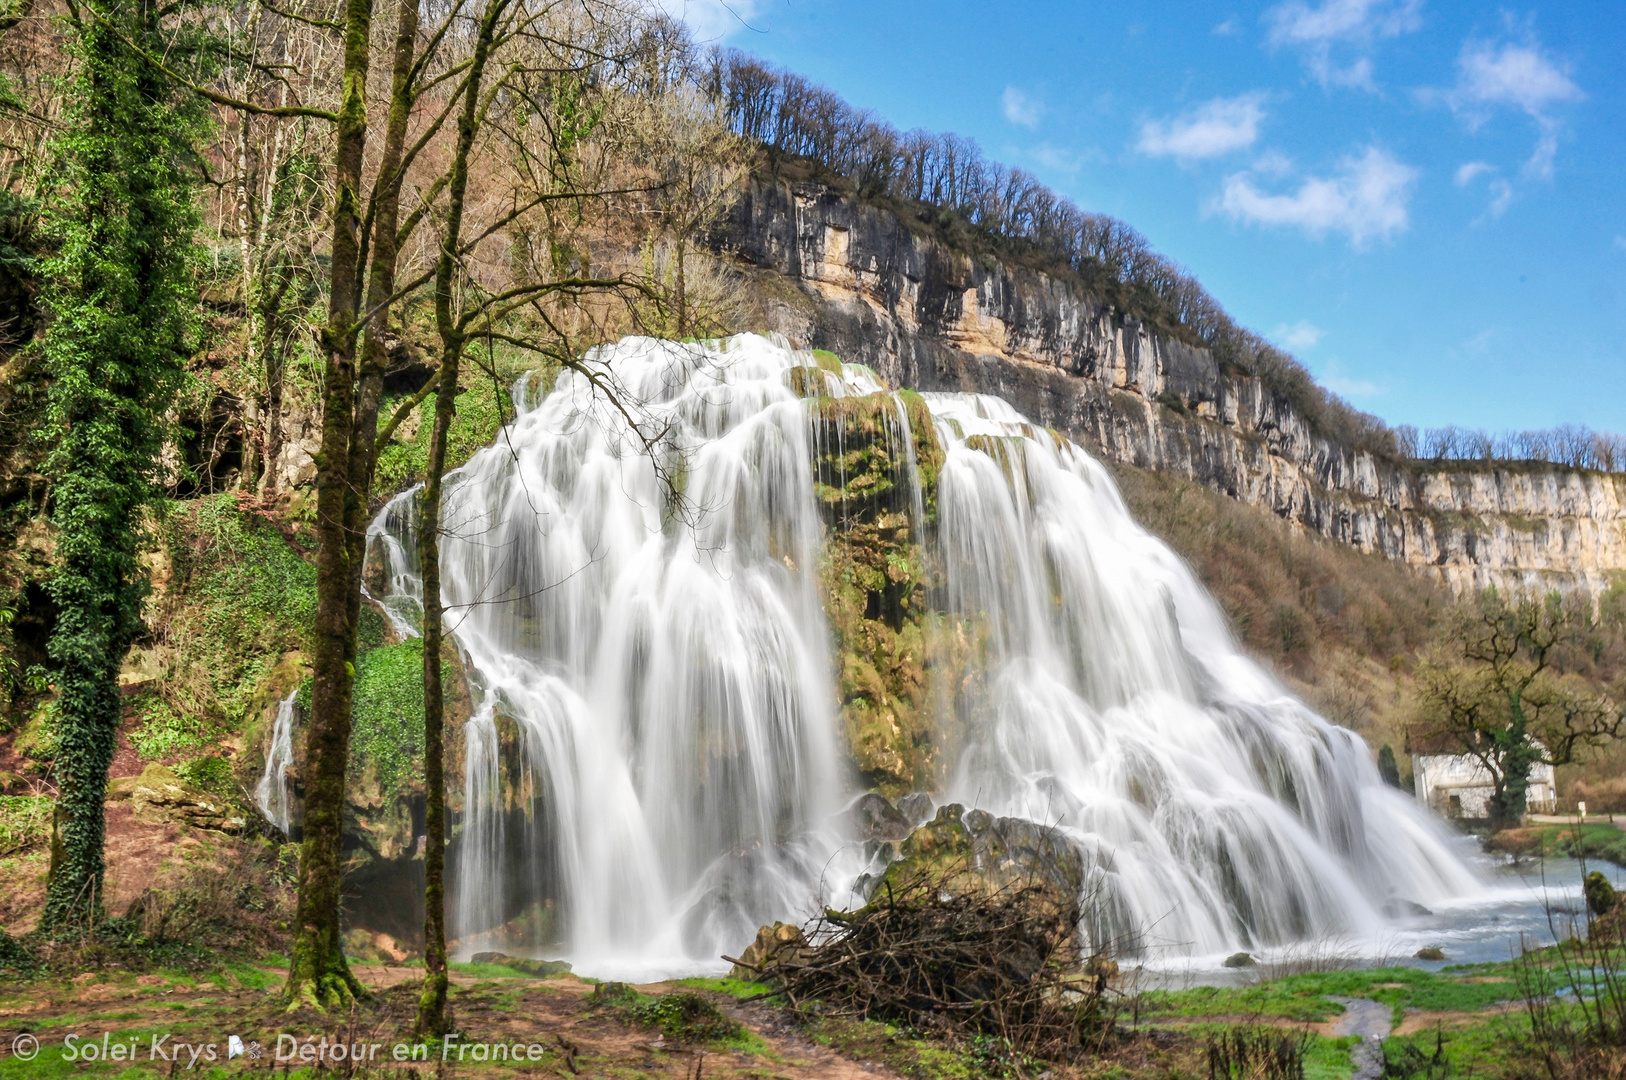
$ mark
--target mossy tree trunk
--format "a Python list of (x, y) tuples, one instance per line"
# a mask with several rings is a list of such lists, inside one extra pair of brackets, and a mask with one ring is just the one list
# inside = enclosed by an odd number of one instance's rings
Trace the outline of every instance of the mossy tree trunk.
[(103, 801), (123, 699), (116, 679), (125, 653), (141, 629), (140, 608), (147, 586), (137, 561), (141, 512), (152, 496), (165, 412), (179, 383), (195, 322), (192, 177), (195, 173), (194, 139), (202, 132), (203, 115), (189, 95), (183, 98), (147, 56), (167, 51), (156, 7), (93, 0), (88, 8), (69, 8), (78, 67), (65, 125), (54, 144), (63, 182), (51, 222), (57, 233), (56, 253), (42, 273), (53, 321), (44, 345), (54, 443), (48, 462), (59, 568), (48, 588), (59, 614), (47, 649), (56, 669), (57, 770), (60, 784), (43, 927), (54, 933), (91, 926), (100, 915), (105, 833)]
[(365, 992), (344, 959), (340, 929), (341, 852), (346, 771), (348, 765), (356, 649), (353, 551), (357, 501), (364, 507), (368, 492), (355, 490), (352, 480), (357, 398), (356, 341), (362, 270), (362, 213), (360, 187), (367, 130), (365, 88), (370, 62), (371, 0), (348, 0), (345, 9), (342, 97), (337, 121), (329, 314), (322, 336), (325, 359), (322, 387), (322, 436), (317, 461), (317, 614), (312, 634), (313, 689), (311, 718), (306, 737), (305, 808), (294, 935), (286, 996), (289, 1006), (342, 1007)]
[(420, 1035), (439, 1035), (445, 1031), (448, 982), (445, 924), (445, 858), (444, 691), (442, 664), (443, 616), (439, 568), (439, 538), (442, 516), (442, 486), (448, 436), (454, 415), (465, 327), (453, 314), (454, 291), (467, 189), (469, 159), (479, 126), (482, 84), (499, 25), (508, 6), (507, 0), (492, 0), (480, 23), (459, 118), (456, 145), (447, 184), (448, 208), (435, 275), (434, 298), (437, 330), (441, 343), (441, 364), (421, 508), (420, 549), (423, 602), (426, 813), (425, 978), (415, 1027)]

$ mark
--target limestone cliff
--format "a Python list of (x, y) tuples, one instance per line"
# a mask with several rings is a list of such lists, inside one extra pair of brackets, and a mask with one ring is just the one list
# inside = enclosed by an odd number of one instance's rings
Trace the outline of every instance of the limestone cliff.
[[(758, 293), (768, 322), (800, 347), (824, 348), (869, 365), (895, 386), (996, 393), (1038, 422), (1064, 432), (1120, 463), (1177, 473), (1326, 536), (1439, 574), (1453, 589), (1537, 584), (1596, 592), (1626, 567), (1626, 477), (1542, 464), (1391, 462), (1317, 435), (1288, 399), (1255, 378), (1224, 371), (1208, 352), (1157, 333), (1088, 296), (1071, 282), (981, 256), (972, 259), (912, 230), (891, 213), (850, 200), (815, 182), (762, 181), (752, 183), (719, 235), (719, 244), (765, 272)], [(789, 279), (792, 289), (770, 287), (771, 278)]]

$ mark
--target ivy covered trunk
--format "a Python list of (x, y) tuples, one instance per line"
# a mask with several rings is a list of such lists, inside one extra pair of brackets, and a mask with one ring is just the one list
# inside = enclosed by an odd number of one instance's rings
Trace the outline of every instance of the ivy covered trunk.
[(100, 913), (104, 859), (104, 794), (122, 707), (117, 677), (125, 653), (141, 629), (140, 606), (147, 586), (137, 561), (141, 512), (151, 497), (163, 419), (190, 351), (196, 304), (191, 272), (197, 216), (192, 200), (193, 139), (201, 132), (202, 113), (190, 99), (183, 100), (142, 52), (164, 53), (156, 8), (93, 1), (87, 10), (72, 9), (79, 65), (63, 132), (53, 147), (61, 168), (60, 202), (53, 208), (58, 252), (41, 274), (53, 323), (44, 343), (55, 444), (48, 463), (59, 568), (48, 589), (59, 612), (48, 649), (56, 669), (59, 796), (43, 927), (57, 933), (94, 922)]

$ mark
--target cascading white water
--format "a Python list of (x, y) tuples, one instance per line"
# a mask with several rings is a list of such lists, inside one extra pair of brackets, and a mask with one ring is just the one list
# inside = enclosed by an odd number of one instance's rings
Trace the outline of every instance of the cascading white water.
[[(627, 339), (589, 357), (599, 382), (614, 386), (625, 413), (581, 375), (567, 371), (545, 396), (523, 379), (514, 394), (520, 415), (496, 442), (447, 478), (442, 568), (448, 626), (465, 658), (478, 705), (466, 733), (464, 809), (454, 883), (454, 932), (467, 944), (517, 918), (599, 972), (651, 972), (713, 966), (769, 919), (800, 917), (826, 899), (847, 903), (865, 860), (836, 813), (858, 790), (841, 759), (827, 628), (814, 574), (824, 531), (815, 498), (808, 404), (790, 390), (789, 370), (809, 361), (782, 343), (745, 335), (702, 345)], [(945, 798), (1054, 826), (1086, 852), (1086, 931), (1097, 941), (1190, 956), (1332, 935), (1381, 936), (1395, 902), (1432, 903), (1481, 890), (1429, 815), (1383, 784), (1356, 736), (1315, 716), (1238, 651), (1217, 608), (1176, 555), (1133, 523), (1104, 469), (1077, 447), (1032, 428), (1002, 400), (966, 395), (927, 395), (947, 458), (938, 478), (934, 556), (943, 570), (942, 608), (979, 631), (986, 695), (964, 724), (968, 739)], [(402, 632), (412, 632), (418, 604), (409, 494), (391, 503), (372, 530), (390, 585), (384, 604)], [(836, 397), (881, 391), (865, 370), (850, 366), (824, 388)]]
[(255, 791), (256, 803), (269, 821), (285, 834), (289, 832), (292, 815), (292, 798), (287, 779), (287, 770), (293, 760), (292, 732), (296, 717), (297, 688), (279, 703), (264, 771)]

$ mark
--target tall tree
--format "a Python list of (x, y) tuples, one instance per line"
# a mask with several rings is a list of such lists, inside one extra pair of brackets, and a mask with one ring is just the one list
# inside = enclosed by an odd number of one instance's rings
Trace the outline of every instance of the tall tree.
[(44, 345), (56, 446), (49, 459), (59, 567), (48, 588), (59, 612), (48, 650), (57, 667), (58, 774), (62, 792), (56, 812), (44, 926), (57, 932), (97, 919), (102, 901), (105, 787), (122, 705), (117, 676), (125, 653), (140, 629), (140, 607), (147, 585), (137, 562), (141, 513), (151, 497), (165, 414), (192, 350), (196, 310), (193, 283), (195, 142), (205, 120), (200, 106), (151, 63), (151, 55), (168, 52), (159, 5), (151, 0), (94, 0), (68, 9), (78, 66), (64, 130), (54, 148), (59, 161), (56, 256), (45, 266), (45, 300), (51, 321)]
[(320, 1008), (341, 1007), (365, 992), (344, 960), (340, 931), (341, 852), (346, 769), (348, 765), (356, 652), (353, 551), (355, 524), (368, 492), (355, 490), (358, 310), (362, 294), (362, 169), (367, 136), (366, 88), (371, 58), (372, 0), (346, 0), (343, 40), (342, 92), (336, 121), (328, 319), (320, 337), (325, 359), (322, 383), (322, 434), (317, 460), (317, 613), (312, 635), (313, 688), (311, 718), (306, 735), (306, 788), (296, 913), (286, 994), (289, 1004), (305, 1003)]

